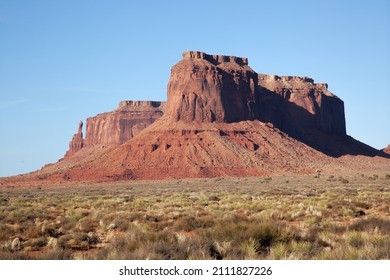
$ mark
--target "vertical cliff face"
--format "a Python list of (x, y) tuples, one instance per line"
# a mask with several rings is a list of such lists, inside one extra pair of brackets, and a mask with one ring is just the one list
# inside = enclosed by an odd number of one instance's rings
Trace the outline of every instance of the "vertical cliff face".
[(309, 128), (314, 129), (330, 134), (338, 135), (342, 137), (346, 135), (346, 131), (343, 101), (329, 91), (328, 90), (328, 85), (323, 83), (315, 83), (312, 79), (307, 77), (287, 76), (282, 76), (259, 74), (258, 85), (259, 96), (258, 103), (260, 114), (260, 119), (264, 121), (271, 122), (278, 127), (288, 132), (292, 132)]
[(257, 75), (248, 65), (248, 59), (231, 56), (209, 55), (202, 52), (189, 51), (183, 53), (183, 59), (172, 67), (170, 80), (168, 86), (168, 98), (166, 114), (176, 120), (181, 120), (187, 122), (232, 122), (255, 119), (257, 115), (255, 104), (255, 89), (257, 81)]
[(202, 52), (189, 51), (183, 53), (183, 59), (172, 67), (168, 88), (168, 98), (166, 114), (176, 120), (181, 120), (187, 122), (233, 122), (258, 119), (263, 121), (272, 123), (281, 129), (290, 132), (309, 128), (319, 130), (323, 132), (340, 136), (346, 135), (343, 101), (329, 91), (326, 83), (314, 83), (313, 79), (307, 77), (285, 76), (258, 74), (249, 67), (247, 59), (233, 56), (209, 55)]
[(84, 142), (83, 135), (82, 131), (83, 123), (84, 122), (80, 121), (77, 132), (73, 137), (69, 144), (69, 149), (66, 154), (65, 157), (68, 157), (74, 154), (84, 147)]
[(74, 136), (69, 146), (69, 150), (66, 154), (65, 157), (72, 155), (84, 147), (88, 147), (98, 145), (119, 145), (131, 139), (144, 129), (153, 123), (162, 116), (165, 102), (151, 101), (122, 101), (119, 104), (117, 109), (111, 112), (103, 113), (87, 119), (86, 128), (86, 136), (83, 140), (82, 125), (81, 121), (78, 131)]
[(141, 131), (163, 115), (163, 110), (164, 102), (150, 101), (121, 101), (117, 109), (111, 112), (101, 114), (87, 119), (87, 124), (85, 142), (85, 146), (102, 145), (117, 145), (123, 143), (137, 135)]

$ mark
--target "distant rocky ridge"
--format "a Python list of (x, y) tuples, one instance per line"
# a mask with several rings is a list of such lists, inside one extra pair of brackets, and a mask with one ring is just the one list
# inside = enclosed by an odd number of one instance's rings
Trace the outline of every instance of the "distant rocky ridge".
[(390, 143), (387, 147), (382, 150), (384, 153), (390, 154)]

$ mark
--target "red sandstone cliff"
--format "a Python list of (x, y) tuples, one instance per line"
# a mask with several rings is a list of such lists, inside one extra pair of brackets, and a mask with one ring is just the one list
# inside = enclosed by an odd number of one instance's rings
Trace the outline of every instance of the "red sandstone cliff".
[(150, 101), (123, 101), (119, 103), (118, 108), (112, 112), (100, 114), (94, 117), (87, 119), (87, 124), (85, 142), (86, 146), (106, 144), (111, 145), (111, 144), (118, 145), (132, 138), (163, 115), (163, 110), (164, 102)]
[(68, 157), (74, 154), (84, 147), (84, 142), (83, 135), (82, 131), (83, 123), (84, 122), (80, 121), (77, 133), (75, 134), (69, 144), (69, 150), (66, 152), (65, 157)]
[(210, 55), (200, 52), (189, 51), (183, 53), (183, 59), (172, 67), (170, 80), (168, 86), (168, 101), (166, 114), (172, 117), (174, 120), (206, 122), (232, 122), (256, 119), (258, 115), (255, 106), (255, 97), (256, 91), (257, 75), (248, 65), (248, 59), (231, 56)]
[(258, 74), (248, 66), (248, 59), (231, 56), (211, 55), (200, 52), (183, 52), (183, 59), (172, 67), (168, 88), (168, 101), (166, 114), (172, 117), (176, 120), (206, 122), (233, 122), (257, 119), (266, 122), (270, 122), (284, 131), (291, 132), (309, 128), (340, 136), (346, 135), (343, 101), (328, 91), (327, 84), (321, 83), (315, 84), (312, 78)]
[(272, 123), (284, 131), (292, 133), (302, 130), (313, 129), (343, 137), (346, 136), (346, 131), (344, 109), (344, 102), (328, 90), (328, 85), (324, 83), (314, 83), (313, 79), (307, 77), (287, 76), (282, 76), (259, 74), (258, 88), (260, 93), (259, 102), (260, 119), (264, 121)]
[(81, 121), (78, 132), (74, 136), (70, 144), (69, 150), (65, 156), (70, 156), (84, 147), (88, 147), (98, 145), (119, 145), (134, 137), (141, 131), (162, 116), (165, 102), (151, 101), (123, 101), (119, 103), (117, 110), (110, 112), (99, 114), (97, 116), (88, 118), (86, 125), (86, 135), (84, 140), (83, 138)]

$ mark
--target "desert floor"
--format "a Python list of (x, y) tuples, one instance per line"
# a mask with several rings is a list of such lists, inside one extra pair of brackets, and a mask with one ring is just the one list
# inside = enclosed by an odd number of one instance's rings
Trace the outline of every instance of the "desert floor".
[(139, 181), (71, 186), (33, 187), (28, 188), (5, 186), (0, 187), (0, 259), (390, 259), (390, 171), (386, 173), (368, 174), (362, 173), (349, 173), (344, 175), (320, 174), (315, 175), (171, 180), (155, 181)]

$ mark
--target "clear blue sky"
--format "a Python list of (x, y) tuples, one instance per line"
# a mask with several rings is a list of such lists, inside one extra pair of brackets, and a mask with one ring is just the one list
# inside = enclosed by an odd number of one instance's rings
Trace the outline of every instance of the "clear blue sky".
[(186, 50), (198, 50), (213, 54), (224, 54), (248, 57), (250, 66), (259, 73), (311, 76), (316, 82), (328, 82), (330, 90), (345, 101), (347, 129), (349, 135), (376, 148), (383, 148), (390, 143), (390, 1), (383, 0), (359, 1), (193, 1), (55, 0), (0, 0), (0, 177), (36, 170), (46, 163), (54, 162), (64, 155), (73, 134), (77, 130), (78, 122), (102, 112), (114, 110), (120, 100), (166, 100), (166, 89), (171, 66), (181, 59), (181, 53)]

